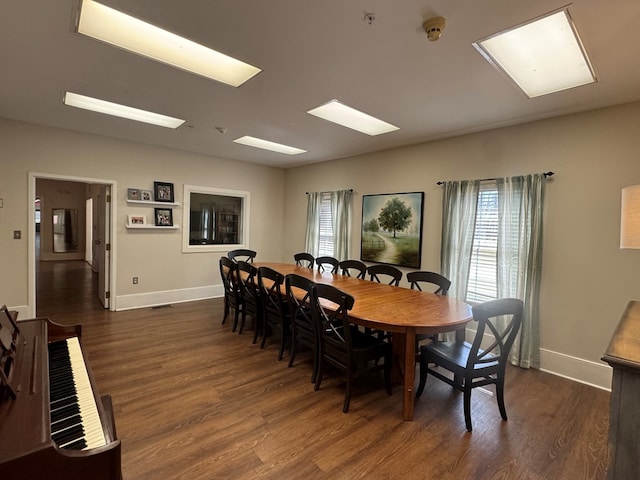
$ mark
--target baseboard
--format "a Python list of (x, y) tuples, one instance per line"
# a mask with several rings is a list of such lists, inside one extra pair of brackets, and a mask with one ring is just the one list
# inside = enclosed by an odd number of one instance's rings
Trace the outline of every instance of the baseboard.
[[(603, 362), (599, 363), (541, 348), (540, 351), (540, 370), (545, 372), (611, 392), (612, 368)], [(476, 331), (468, 328), (465, 333), (466, 342), (473, 342)], [(494, 338), (485, 334), (486, 342), (483, 338), (483, 346), (490, 344)]]
[(612, 369), (608, 364), (595, 362), (544, 349), (540, 349), (541, 363), (540, 370), (611, 392)]
[(224, 289), (222, 285), (213, 285), (209, 286), (165, 291), (152, 292), (137, 294), (117, 296), (115, 299), (115, 310), (118, 311), (159, 306), (221, 297), (224, 296)]

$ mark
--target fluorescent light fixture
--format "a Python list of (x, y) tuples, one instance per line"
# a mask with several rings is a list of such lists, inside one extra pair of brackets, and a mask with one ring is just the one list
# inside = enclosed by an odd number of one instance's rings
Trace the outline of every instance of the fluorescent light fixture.
[(91, 0), (82, 0), (77, 29), (80, 33), (146, 57), (235, 87), (239, 86), (260, 72), (259, 68), (250, 65), (133, 17)]
[(531, 98), (595, 82), (596, 78), (567, 9), (565, 8), (516, 27), (509, 29), (473, 43), (474, 47), (491, 63), (504, 72)]
[(373, 136), (397, 130), (400, 128), (352, 108), (334, 99), (325, 104), (310, 110), (307, 113), (361, 132)]
[(63, 103), (67, 105), (119, 117), (174, 129), (183, 124), (185, 120), (179, 119), (135, 108), (114, 103), (70, 92), (66, 92), (64, 96)]
[(289, 155), (297, 155), (302, 153), (306, 153), (306, 150), (301, 149), (265, 140), (249, 136), (243, 136), (232, 141), (240, 144), (272, 151)]

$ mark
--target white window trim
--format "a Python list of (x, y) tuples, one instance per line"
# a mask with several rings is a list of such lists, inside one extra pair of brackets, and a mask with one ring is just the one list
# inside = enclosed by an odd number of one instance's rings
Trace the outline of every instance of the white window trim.
[[(246, 191), (234, 190), (202, 186), (188, 185), (184, 184), (183, 213), (183, 222), (182, 253), (226, 252), (233, 249), (242, 248), (249, 248), (249, 242), (250, 192)], [(237, 197), (242, 198), (242, 208), (241, 233), (242, 243), (232, 244), (200, 245), (189, 245), (190, 227), (190, 203), (191, 193), (196, 193)]]

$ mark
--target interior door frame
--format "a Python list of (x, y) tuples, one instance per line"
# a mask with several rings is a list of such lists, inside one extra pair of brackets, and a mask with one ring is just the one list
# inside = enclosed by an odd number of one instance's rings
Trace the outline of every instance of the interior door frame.
[(90, 184), (100, 184), (110, 186), (111, 196), (109, 221), (111, 226), (108, 241), (110, 245), (110, 252), (108, 264), (109, 268), (109, 289), (110, 295), (109, 310), (116, 311), (116, 239), (113, 226), (116, 225), (117, 212), (117, 182), (114, 180), (37, 172), (28, 172), (28, 200), (29, 204), (28, 213), (28, 305), (27, 318), (32, 318), (36, 316), (36, 296), (35, 233), (35, 211), (34, 207), (36, 198), (36, 179), (43, 179), (67, 181)]

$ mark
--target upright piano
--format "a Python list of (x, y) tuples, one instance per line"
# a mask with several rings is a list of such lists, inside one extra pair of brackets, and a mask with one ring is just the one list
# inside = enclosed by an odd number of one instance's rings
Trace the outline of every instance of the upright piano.
[(15, 480), (121, 480), (121, 446), (116, 434), (112, 404), (109, 396), (100, 396), (80, 343), (81, 325), (67, 326), (59, 325), (44, 317), (17, 322), (17, 313), (8, 311), (4, 305), (0, 310), (0, 478)]

